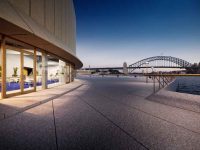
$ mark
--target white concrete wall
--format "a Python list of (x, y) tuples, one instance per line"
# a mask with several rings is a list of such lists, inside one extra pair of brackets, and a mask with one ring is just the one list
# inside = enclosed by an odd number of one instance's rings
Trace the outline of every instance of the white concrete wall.
[(0, 0), (0, 33), (10, 37), (11, 38), (24, 42), (42, 50), (44, 50), (48, 53), (54, 54), (67, 62), (69, 62), (77, 68), (82, 67), (82, 63), (76, 56), (76, 21), (75, 12), (73, 4), (73, 0)]
[(13, 73), (14, 73), (13, 69), (14, 67), (18, 67), (17, 75), (19, 76), (20, 74), (20, 55), (10, 54), (7, 55), (6, 68), (6, 77), (12, 77)]
[[(48, 79), (52, 78), (51, 77), (51, 73), (52, 74), (54, 78), (57, 72), (58, 69), (59, 71), (59, 63), (51, 61), (48, 61), (48, 68), (47, 66), (48, 70)], [(37, 69), (38, 75), (42, 75), (42, 70), (39, 66), (41, 65), (41, 63), (37, 63)]]
[[(19, 76), (20, 74), (20, 66), (21, 68), (20, 63), (20, 55), (14, 54), (7, 54), (6, 63), (6, 76), (8, 77), (12, 77), (13, 73), (14, 73), (13, 69), (14, 67), (18, 67), (17, 75)], [(31, 58), (24, 56), (24, 67), (34, 68), (33, 67), (33, 60)]]
[(73, 4), (73, 0), (5, 0), (7, 1), (18, 11), (25, 14), (30, 17), (38, 24), (43, 27), (69, 48), (75, 55), (76, 51), (76, 24), (75, 13)]

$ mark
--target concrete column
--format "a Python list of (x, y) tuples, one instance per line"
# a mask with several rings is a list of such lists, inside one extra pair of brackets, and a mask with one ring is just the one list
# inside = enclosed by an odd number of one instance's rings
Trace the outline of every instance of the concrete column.
[(63, 84), (64, 83), (66, 83), (65, 73), (66, 71), (65, 72), (65, 67), (66, 63), (60, 60), (59, 61), (59, 82)]
[(72, 77), (71, 70), (72, 72), (71, 68), (71, 64), (69, 64), (69, 82), (72, 82)]
[(42, 89), (47, 89), (47, 85), (48, 75), (48, 61), (47, 54), (44, 52), (42, 52)]
[(65, 68), (66, 73), (65, 71), (65, 77), (66, 83), (69, 83), (70, 81), (70, 67), (68, 63), (67, 62), (65, 66), (66, 70)]
[(63, 81), (65, 85), (67, 82), (67, 71), (66, 62), (65, 65), (63, 67), (64, 74), (63, 77), (64, 81)]
[(64, 63), (64, 68), (63, 66), (64, 70), (63, 69), (64, 73), (64, 83), (66, 84), (70, 82), (69, 79), (69, 64), (65, 62)]
[(2, 78), (1, 85), (1, 96), (2, 98), (6, 98), (6, 53), (5, 42), (5, 38), (3, 35), (1, 45), (1, 68), (2, 66), (1, 70), (2, 68), (1, 73), (1, 80)]
[(75, 81), (74, 80), (74, 66), (73, 65), (69, 65), (71, 66), (71, 82)]

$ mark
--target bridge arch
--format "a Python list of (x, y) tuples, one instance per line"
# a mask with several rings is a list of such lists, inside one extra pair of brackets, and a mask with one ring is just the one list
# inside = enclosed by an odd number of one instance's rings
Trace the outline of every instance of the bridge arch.
[[(178, 58), (170, 56), (153, 56), (155, 57), (151, 57), (143, 59), (134, 63), (130, 65), (129, 64), (129, 68), (131, 68), (130, 72), (131, 72), (136, 69), (142, 67), (142, 66), (147, 64), (147, 62), (149, 63), (155, 61), (171, 62), (175, 64), (177, 68), (179, 67), (184, 68), (191, 67), (192, 65), (192, 64), (185, 60)], [(160, 67), (169, 67), (169, 68), (173, 66), (167, 65), (163, 64), (165, 65), (160, 66)], [(158, 65), (154, 67), (159, 67)]]

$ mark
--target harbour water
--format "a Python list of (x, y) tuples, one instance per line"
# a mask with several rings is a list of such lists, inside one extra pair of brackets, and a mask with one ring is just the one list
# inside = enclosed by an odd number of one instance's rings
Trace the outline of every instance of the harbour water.
[(178, 77), (173, 84), (174, 84), (176, 88), (175, 87), (176, 92), (185, 93), (191, 94), (200, 95), (200, 77)]

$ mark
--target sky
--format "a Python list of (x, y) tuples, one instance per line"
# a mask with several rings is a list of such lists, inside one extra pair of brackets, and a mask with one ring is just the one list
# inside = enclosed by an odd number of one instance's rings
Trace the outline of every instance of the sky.
[(149, 57), (161, 55), (164, 56), (174, 56), (188, 61), (192, 63), (196, 62), (200, 62), (200, 0), (74, 0), (75, 12), (76, 12), (77, 40), (77, 55), (83, 63), (85, 67), (111, 67), (121, 67), (125, 61), (129, 65), (142, 59)]

